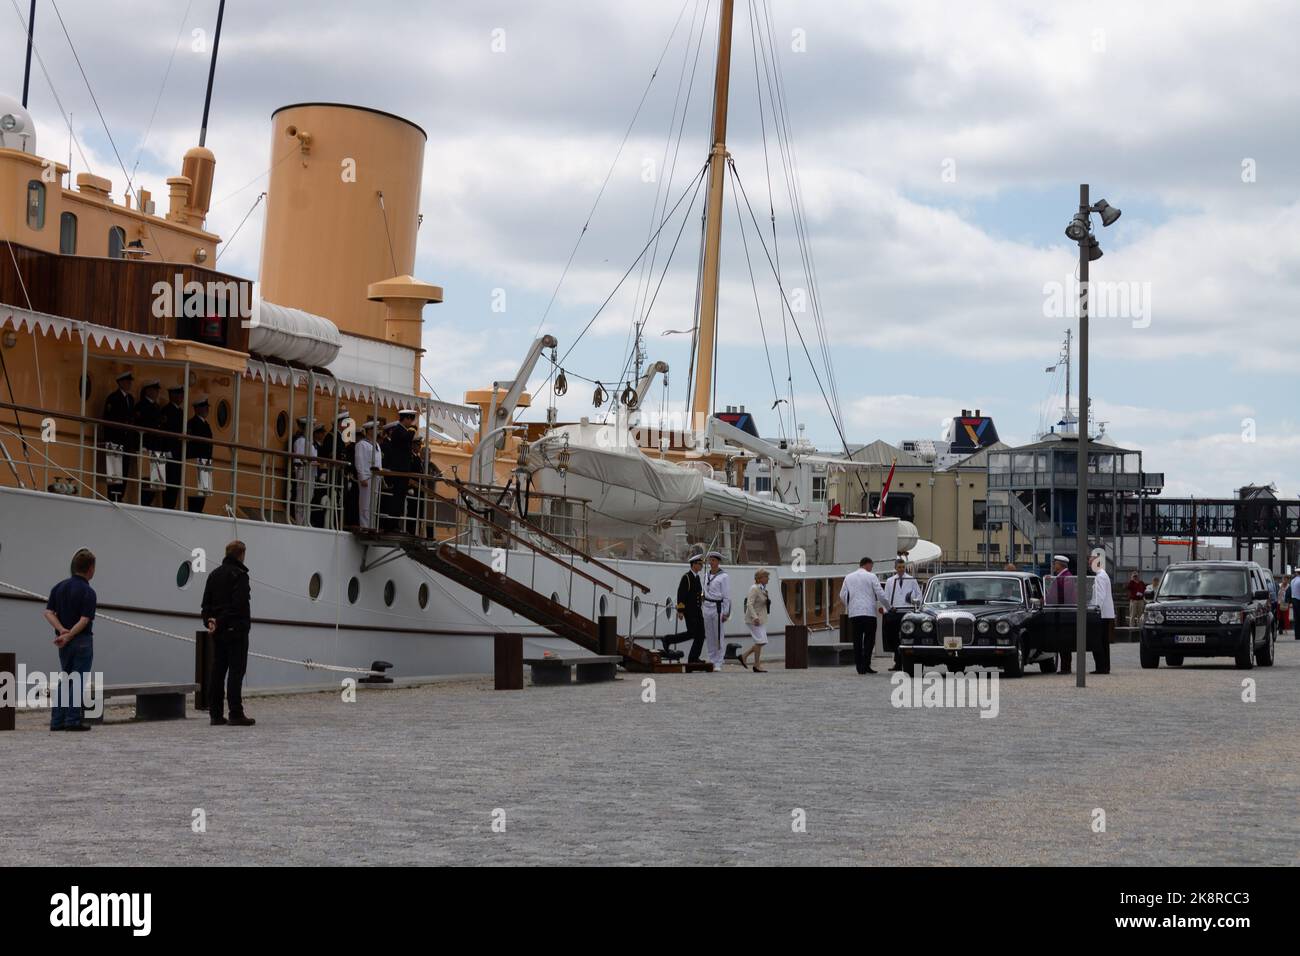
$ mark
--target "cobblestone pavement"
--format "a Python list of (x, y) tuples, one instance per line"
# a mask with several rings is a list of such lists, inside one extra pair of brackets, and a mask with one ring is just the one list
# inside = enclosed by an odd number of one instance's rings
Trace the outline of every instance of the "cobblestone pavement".
[[(611, 683), (497, 693), (485, 679), (361, 693), (351, 705), (335, 693), (252, 699), (256, 728), (210, 727), (203, 716), (167, 723), (112, 722), (87, 734), (50, 734), (43, 713), (20, 713), (18, 732), (1, 735), (0, 848), (5, 863), (206, 864), (1293, 864), (1300, 860), (1300, 642), (1279, 641), (1277, 666), (1242, 672), (1223, 660), (1143, 672), (1134, 645), (1115, 645), (1113, 673), (1076, 690), (1072, 677), (1033, 674), (1000, 684), (998, 717), (982, 719), (975, 709), (902, 709), (891, 706), (890, 674), (859, 676), (849, 667), (753, 675), (730, 663), (725, 673), (659, 676), (654, 703), (643, 703), (640, 674)], [(1242, 702), (1244, 677), (1256, 681), (1257, 702)], [(191, 832), (195, 808), (206, 813), (206, 833)], [(795, 809), (806, 812), (806, 832), (792, 832)], [(1105, 811), (1105, 833), (1092, 830), (1095, 807)], [(491, 826), (495, 809), (504, 810), (505, 833)]]

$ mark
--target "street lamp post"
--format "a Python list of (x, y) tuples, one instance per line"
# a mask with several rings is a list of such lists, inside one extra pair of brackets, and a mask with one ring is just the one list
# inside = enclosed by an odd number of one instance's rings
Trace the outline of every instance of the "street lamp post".
[(1088, 348), (1089, 267), (1092, 260), (1100, 258), (1102, 253), (1091, 227), (1091, 213), (1099, 213), (1104, 227), (1112, 224), (1120, 217), (1120, 211), (1103, 200), (1091, 205), (1088, 184), (1081, 184), (1079, 210), (1066, 228), (1067, 237), (1077, 242), (1079, 247), (1079, 403), (1077, 451), (1077, 468), (1076, 539), (1077, 543), (1076, 614), (1076, 687), (1086, 687), (1087, 587), (1087, 572), (1089, 567), (1088, 518), (1089, 405)]

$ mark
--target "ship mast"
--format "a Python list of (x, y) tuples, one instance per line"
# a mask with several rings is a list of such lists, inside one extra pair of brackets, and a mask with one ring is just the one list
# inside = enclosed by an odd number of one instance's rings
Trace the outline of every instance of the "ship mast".
[(701, 291), (699, 325), (694, 358), (694, 388), (691, 407), (693, 425), (704, 427), (712, 411), (713, 363), (715, 346), (719, 288), (719, 273), (724, 179), (727, 155), (725, 142), (726, 134), (734, 0), (722, 0), (719, 21), (719, 34), (708, 188), (705, 217), (705, 241)]

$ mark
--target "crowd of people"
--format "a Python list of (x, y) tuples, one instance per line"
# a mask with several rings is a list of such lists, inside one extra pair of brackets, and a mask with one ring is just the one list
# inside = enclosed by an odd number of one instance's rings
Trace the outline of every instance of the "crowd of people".
[[(312, 421), (299, 417), (288, 446), (292, 456), (285, 473), (290, 483), (288, 519), (298, 525), (406, 530), (415, 512), (410, 478), (394, 475), (375, 477), (377, 471), (438, 475), (438, 467), (427, 459), (416, 424), (419, 412), (402, 408), (393, 423), (379, 417), (354, 428), (350, 412), (342, 408), (334, 421)], [(133, 394), (134, 373), (127, 369), (117, 376), (115, 390), (104, 399), (103, 418), (106, 422), (101, 438), (107, 496), (115, 502), (126, 502), (130, 485), (137, 485), (139, 504), (176, 509), (184, 491), (186, 511), (202, 513), (213, 490), (213, 432), (208, 420), (211, 402), (204, 394), (192, 398), (192, 417), (185, 418), (183, 385), (167, 388), (168, 402), (161, 402), (162, 384), (157, 378), (148, 380)], [(188, 461), (195, 470), (191, 488), (183, 482), (183, 468)]]

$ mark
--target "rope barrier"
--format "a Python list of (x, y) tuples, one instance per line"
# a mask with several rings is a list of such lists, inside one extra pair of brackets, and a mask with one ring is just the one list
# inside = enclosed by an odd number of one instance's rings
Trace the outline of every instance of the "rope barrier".
[[(310, 659), (300, 660), (291, 659), (250, 651), (248, 656), (263, 660), (299, 666), (309, 670), (322, 670), (371, 676), (384, 676), (383, 672), (363, 668), (320, 663)], [(160, 629), (105, 614), (98, 614), (97, 618), (145, 632), (192, 644), (197, 643), (195, 638), (171, 633)], [(8, 582), (0, 581), (0, 587), (36, 598), (44, 598), (42, 594)]]

